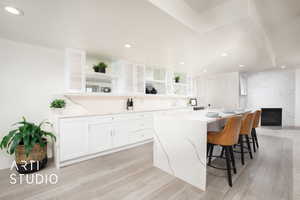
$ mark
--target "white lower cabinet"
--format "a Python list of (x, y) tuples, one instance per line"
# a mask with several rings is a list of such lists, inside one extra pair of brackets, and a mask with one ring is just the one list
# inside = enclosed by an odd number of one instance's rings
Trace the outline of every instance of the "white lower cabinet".
[(88, 127), (88, 152), (91, 154), (103, 151), (112, 148), (112, 143), (113, 143), (112, 139), (113, 131), (112, 124), (104, 124), (98, 123), (100, 124), (89, 124)]
[(130, 124), (122, 122), (120, 123), (116, 123), (118, 124), (114, 126), (112, 141), (112, 145), (115, 149), (115, 147), (120, 147), (126, 145), (130, 143), (129, 141), (130, 125)]
[(63, 161), (73, 159), (82, 156), (86, 155), (88, 152), (88, 148), (87, 127), (87, 120), (83, 118), (84, 119), (80, 118), (81, 119), (69, 119), (61, 120), (60, 127), (60, 160)]
[(60, 141), (60, 162), (63, 162), (76, 159), (85, 156), (96, 154), (105, 151), (144, 141), (153, 137), (153, 123), (151, 115), (141, 115), (129, 114), (120, 116), (92, 117), (81, 118), (63, 119), (60, 120), (60, 131), (59, 135)]

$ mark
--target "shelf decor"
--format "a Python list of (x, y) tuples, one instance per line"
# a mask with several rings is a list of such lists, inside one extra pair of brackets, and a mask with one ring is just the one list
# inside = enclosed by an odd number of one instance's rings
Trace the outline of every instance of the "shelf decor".
[(100, 73), (106, 73), (106, 70), (107, 66), (104, 62), (100, 62), (98, 65), (94, 65), (93, 68), (95, 72)]

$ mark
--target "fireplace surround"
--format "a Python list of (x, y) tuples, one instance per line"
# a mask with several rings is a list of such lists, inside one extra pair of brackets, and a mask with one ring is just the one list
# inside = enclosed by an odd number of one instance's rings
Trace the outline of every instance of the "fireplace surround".
[(282, 126), (282, 108), (262, 108), (261, 121), (261, 126)]

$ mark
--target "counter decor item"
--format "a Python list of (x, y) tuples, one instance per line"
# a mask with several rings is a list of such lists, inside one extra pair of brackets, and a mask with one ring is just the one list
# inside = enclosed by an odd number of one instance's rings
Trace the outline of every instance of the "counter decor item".
[(104, 62), (100, 62), (99, 64), (93, 66), (94, 71), (98, 73), (106, 73), (106, 70), (107, 66)]
[(50, 108), (65, 108), (66, 103), (64, 99), (56, 99), (52, 101), (50, 105)]
[(5, 136), (3, 138), (0, 144), (0, 149), (7, 149), (7, 153), (11, 155), (15, 154), (16, 169), (20, 174), (32, 173), (40, 170), (47, 166), (47, 137), (51, 138), (53, 142), (57, 140), (53, 133), (45, 131), (42, 127), (46, 125), (52, 125), (48, 122), (42, 122), (37, 125), (33, 123), (29, 122), (23, 117), (23, 121), (15, 123), (18, 127), (11, 131)]
[(64, 99), (57, 99), (53, 100), (50, 104), (50, 108), (52, 109), (53, 113), (60, 115), (63, 113), (63, 109), (65, 108), (66, 104), (66, 103)]
[(179, 83), (180, 79), (180, 76), (175, 76), (175, 83)]
[(195, 98), (191, 98), (190, 101), (189, 101), (191, 106), (197, 106), (197, 99)]
[(111, 92), (111, 88), (109, 87), (101, 87), (101, 92), (108, 93), (110, 93)]

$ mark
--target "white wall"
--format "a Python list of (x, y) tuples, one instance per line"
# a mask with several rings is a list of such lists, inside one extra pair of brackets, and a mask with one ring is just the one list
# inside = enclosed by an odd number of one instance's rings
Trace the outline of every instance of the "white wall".
[(295, 126), (296, 126), (300, 127), (300, 69), (297, 69), (296, 72), (296, 78), (295, 83), (296, 87), (295, 90), (296, 88), (295, 97), (296, 97), (295, 104)]
[(206, 106), (210, 104), (215, 108), (239, 108), (239, 72), (234, 72), (232, 73), (225, 73), (213, 75), (205, 76), (198, 77), (198, 95), (200, 104)]
[[(30, 120), (36, 122), (49, 118), (49, 102), (52, 95), (63, 91), (63, 75), (64, 55), (63, 51), (59, 51), (36, 46), (18, 43), (2, 39), (0, 39), (0, 96), (0, 138), (7, 133), (12, 124), (20, 120), (23, 115)], [(10, 160), (11, 158), (2, 152), (0, 152), (0, 169), (8, 166), (11, 164)]]
[(248, 81), (247, 79), (248, 87), (248, 95), (247, 102), (249, 108), (260, 108), (264, 107), (268, 108), (277, 107), (283, 108), (283, 126), (293, 126), (295, 118), (295, 70), (279, 70), (277, 71), (268, 71), (262, 72), (248, 73)]

